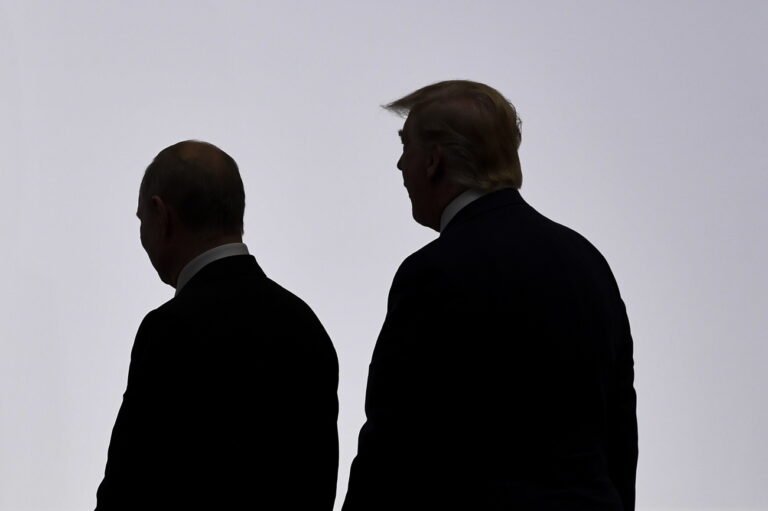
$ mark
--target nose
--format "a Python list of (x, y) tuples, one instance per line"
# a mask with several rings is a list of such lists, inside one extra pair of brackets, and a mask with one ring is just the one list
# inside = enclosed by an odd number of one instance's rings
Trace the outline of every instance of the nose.
[(401, 156), (398, 160), (397, 164), (397, 168), (402, 172), (404, 170), (402, 164), (403, 157)]

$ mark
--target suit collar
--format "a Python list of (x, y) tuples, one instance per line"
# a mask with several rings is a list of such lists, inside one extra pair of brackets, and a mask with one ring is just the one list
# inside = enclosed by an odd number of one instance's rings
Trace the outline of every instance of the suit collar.
[(180, 292), (189, 280), (203, 268), (209, 264), (223, 258), (239, 255), (248, 255), (248, 251), (247, 246), (243, 243), (230, 243), (217, 246), (200, 254), (188, 262), (180, 272), (177, 279), (176, 294)]
[(526, 204), (517, 189), (511, 188), (505, 188), (491, 192), (478, 198), (462, 208), (440, 233), (441, 236), (476, 216), (504, 206), (515, 204)]
[(267, 277), (252, 255), (234, 255), (219, 259), (214, 261), (206, 265), (195, 274), (184, 287), (176, 295), (177, 297), (186, 295), (209, 282), (242, 278), (249, 278), (266, 279)]
[(488, 192), (470, 188), (464, 191), (454, 198), (444, 209), (441, 215), (440, 224), (440, 232), (444, 231), (446, 227), (460, 210), (462, 209), (479, 198), (487, 194)]

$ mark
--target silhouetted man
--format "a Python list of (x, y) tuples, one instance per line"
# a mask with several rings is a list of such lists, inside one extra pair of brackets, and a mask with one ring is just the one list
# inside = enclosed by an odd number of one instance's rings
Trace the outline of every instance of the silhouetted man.
[(518, 116), (510, 103), (493, 88), (469, 81), (448, 81), (425, 87), (385, 107), (408, 117), (400, 133), (404, 150), (398, 162), (416, 221), (441, 233), (438, 238), (407, 258), (396, 273), (389, 296), (387, 314), (370, 365), (366, 402), (367, 421), (360, 433), (358, 453), (353, 465), (343, 511), (402, 510), (634, 510), (637, 443), (632, 344), (625, 308), (608, 264), (594, 247), (579, 234), (540, 215), (518, 193), (522, 177), (517, 151), (521, 138)]
[(334, 500), (338, 465), (337, 411), (338, 363), (332, 343), (316, 316), (304, 302), (268, 278), (242, 243), (244, 192), (236, 161), (215, 146), (189, 140), (163, 149), (147, 168), (140, 188), (138, 208), (141, 242), (162, 281), (176, 288), (175, 297), (143, 318), (133, 347), (127, 386), (111, 438), (105, 476), (97, 492), (97, 510), (196, 509), (332, 510)]

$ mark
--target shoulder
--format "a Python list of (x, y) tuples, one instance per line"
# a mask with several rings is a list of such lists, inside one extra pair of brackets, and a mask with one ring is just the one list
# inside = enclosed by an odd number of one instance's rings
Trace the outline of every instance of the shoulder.
[(587, 259), (594, 265), (606, 271), (610, 272), (610, 268), (606, 259), (597, 247), (586, 237), (573, 229), (553, 221), (549, 221), (553, 226), (553, 228), (557, 235), (570, 250), (569, 253), (579, 252), (583, 257)]
[(140, 323), (132, 350), (132, 358), (142, 357), (150, 352), (155, 353), (162, 351), (175, 345), (175, 341), (185, 334), (180, 330), (185, 325), (172, 299), (146, 314)]
[(159, 330), (165, 329), (177, 319), (178, 312), (174, 306), (173, 300), (171, 300), (148, 312), (142, 320), (139, 326), (137, 334), (137, 338), (156, 333)]
[(294, 293), (273, 280), (268, 278), (264, 289), (265, 297), (263, 306), (273, 314), (287, 315), (314, 323), (319, 321), (313, 310), (304, 300)]
[(423, 247), (407, 256), (400, 265), (396, 273), (396, 279), (398, 276), (406, 278), (412, 275), (434, 267), (442, 257), (440, 250), (439, 237)]
[(393, 288), (406, 283), (412, 284), (421, 281), (428, 281), (445, 276), (443, 270), (444, 262), (446, 254), (443, 251), (439, 237), (423, 247), (405, 258), (396, 271), (393, 282)]
[(179, 301), (175, 297), (147, 313), (140, 324), (139, 333), (143, 330), (153, 332), (170, 328), (183, 322), (182, 317), (184, 313), (184, 303)]
[(274, 331), (279, 333), (279, 341), (286, 349), (302, 351), (307, 350), (314, 353), (333, 351), (332, 343), (328, 334), (320, 320), (311, 307), (300, 297), (276, 282), (268, 278), (265, 288), (264, 307), (263, 318), (274, 325)]
[(414, 299), (427, 301), (428, 295), (438, 299), (448, 296), (457, 276), (456, 272), (452, 270), (449, 255), (444, 252), (440, 238), (438, 238), (410, 255), (401, 263), (394, 275), (388, 298), (388, 308), (392, 309), (396, 304), (406, 300)]

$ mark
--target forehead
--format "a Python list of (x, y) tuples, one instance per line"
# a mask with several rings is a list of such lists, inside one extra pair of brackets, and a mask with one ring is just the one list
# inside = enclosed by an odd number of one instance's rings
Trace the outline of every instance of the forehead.
[(145, 202), (143, 198), (142, 193), (140, 192), (138, 197), (137, 204), (137, 216), (140, 216), (144, 209)]
[(402, 129), (399, 130), (398, 133), (402, 139), (408, 138), (412, 138), (413, 136), (414, 122), (410, 114), (406, 119), (403, 125)]

